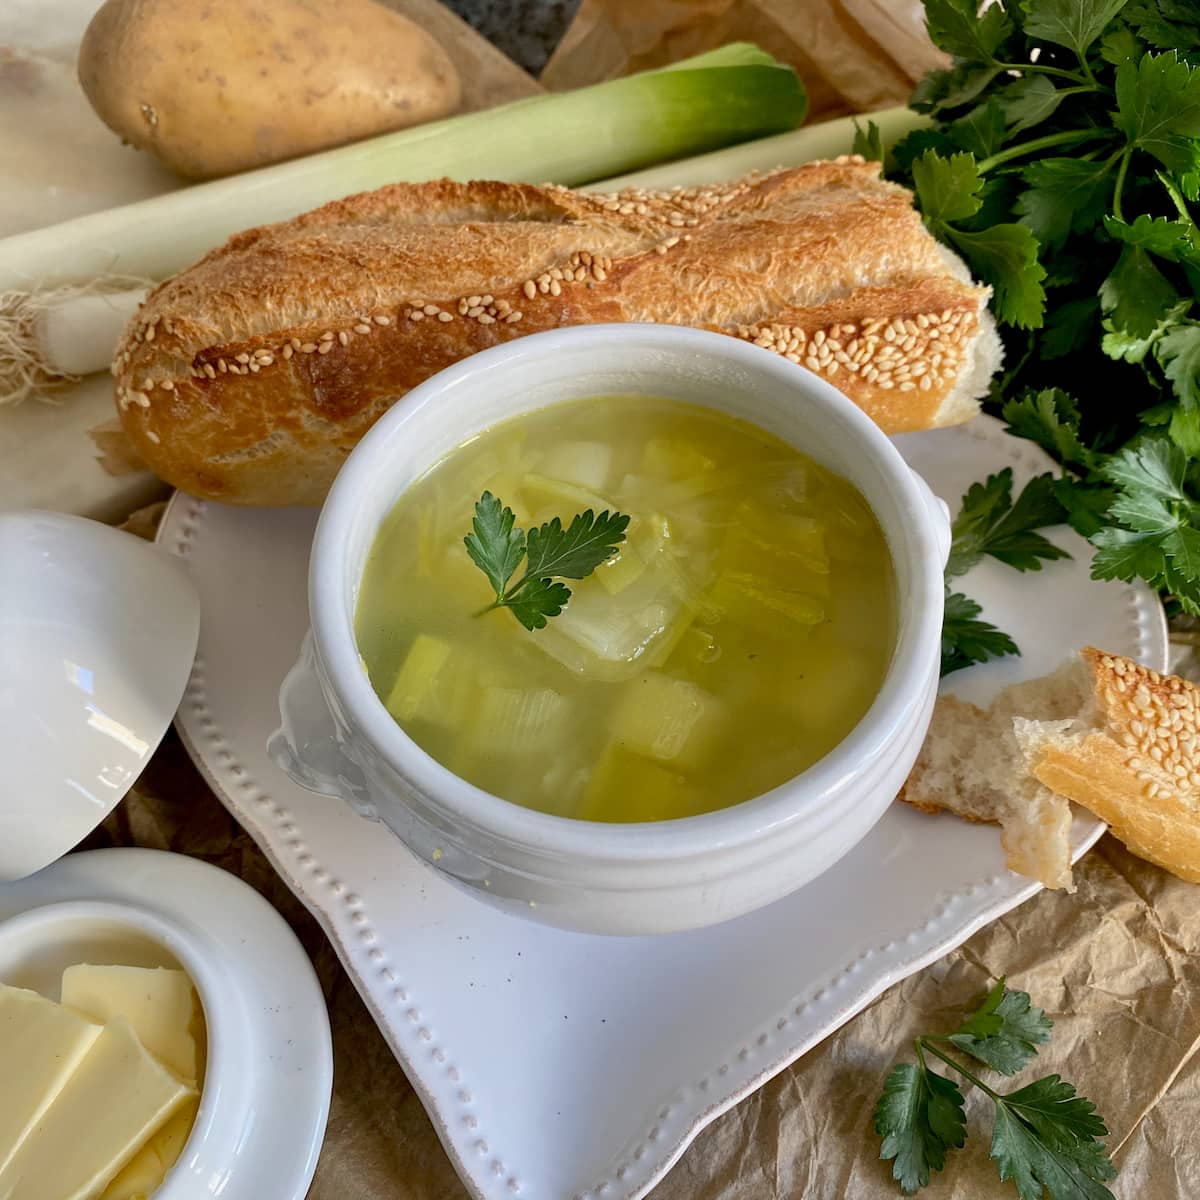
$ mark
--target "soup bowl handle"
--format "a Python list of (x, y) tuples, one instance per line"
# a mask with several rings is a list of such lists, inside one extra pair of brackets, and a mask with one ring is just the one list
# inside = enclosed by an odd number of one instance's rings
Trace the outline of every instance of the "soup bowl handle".
[(927, 508), (936, 543), (938, 561), (944, 566), (948, 558), (952, 542), (951, 514), (948, 504), (935, 494), (921, 475), (912, 470), (913, 476)]
[(350, 746), (350, 738), (329, 707), (311, 630), (305, 634), (299, 657), (284, 679), (279, 692), (280, 726), (269, 738), (267, 748), (269, 756), (291, 779), (307, 790), (346, 801), (366, 817), (377, 818), (377, 813), (370, 799), (363, 769)]

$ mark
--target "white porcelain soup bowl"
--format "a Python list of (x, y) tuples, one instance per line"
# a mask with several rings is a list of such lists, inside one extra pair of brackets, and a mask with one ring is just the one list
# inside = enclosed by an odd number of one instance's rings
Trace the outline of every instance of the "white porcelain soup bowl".
[[(492, 902), (565, 929), (624, 934), (666, 932), (721, 922), (782, 897), (829, 868), (865, 835), (893, 800), (917, 753), (927, 727), (938, 678), (945, 560), (950, 536), (946, 511), (869, 418), (831, 386), (775, 354), (722, 335), (660, 325), (601, 325), (535, 334), (473, 356), (426, 381), (386, 413), (351, 454), (330, 491), (316, 530), (309, 572), (310, 634), (280, 693), (282, 728), (271, 738), (271, 755), (302, 786), (347, 800), (364, 816), (379, 819), (431, 866)], [(878, 517), (893, 556), (898, 592), (898, 632), (889, 671), (871, 708), (841, 744), (802, 774), (765, 794), (726, 809), (680, 820), (641, 824), (594, 823), (549, 815), (505, 801), (464, 781), (425, 753), (393, 720), (373, 690), (359, 658), (353, 625), (363, 569), (378, 528), (402, 492), (443, 457), (482, 430), (523, 413), (575, 399), (623, 392), (672, 397), (726, 412), (782, 438), (856, 484)]]

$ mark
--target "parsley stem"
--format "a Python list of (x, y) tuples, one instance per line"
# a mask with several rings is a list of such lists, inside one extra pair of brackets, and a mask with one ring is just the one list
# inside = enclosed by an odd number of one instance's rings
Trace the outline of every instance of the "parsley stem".
[(1113, 215), (1119, 221), (1124, 221), (1121, 205), (1121, 198), (1127, 172), (1133, 149), (1132, 144), (1127, 144), (1121, 156), (1114, 190), (1113, 205)]
[(1042, 136), (1010, 147), (978, 162), (975, 166), (981, 175), (1001, 164), (1028, 154), (1061, 145), (1066, 145), (1100, 136), (1111, 136), (1111, 131), (1098, 128), (1065, 131)]
[(917, 1039), (918, 1047), (927, 1050), (983, 1091), (996, 1102), (1001, 1101), (1001, 1095), (995, 1091), (955, 1060), (951, 1058), (934, 1045), (929, 1037), (923, 1036)]
[[(1087, 76), (1078, 72), (1037, 63), (1015, 64), (1008, 64), (1000, 63), (995, 65), (1002, 71), (1019, 73), (1023, 74), (1036, 73), (1067, 79), (1082, 84), (1089, 81), (1090, 71)], [(1096, 85), (1095, 79), (1091, 76), (1090, 83)]]
[(1194, 223), (1190, 212), (1181, 194), (1170, 178), (1163, 171), (1156, 171), (1156, 176), (1165, 188), (1181, 218), (1190, 223)]

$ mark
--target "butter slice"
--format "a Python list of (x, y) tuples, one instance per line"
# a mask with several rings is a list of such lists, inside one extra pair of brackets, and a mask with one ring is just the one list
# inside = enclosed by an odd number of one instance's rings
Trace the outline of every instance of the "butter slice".
[(193, 1097), (153, 1136), (121, 1170), (104, 1191), (100, 1200), (145, 1200), (161, 1186), (167, 1173), (176, 1163), (184, 1150), (196, 1116), (198, 1099)]
[(186, 1082), (195, 1083), (197, 1076), (196, 1045), (190, 1030), (194, 1012), (194, 992), (190, 979), (182, 970), (81, 964), (67, 968), (62, 975), (61, 1003), (101, 1025), (119, 1017), (127, 1020), (146, 1049)]
[(31, 991), (0, 985), (0, 1164), (0, 1175), (93, 1047), (102, 1027)]
[(10, 1195), (13, 1200), (94, 1200), (146, 1142), (196, 1091), (178, 1079), (145, 1050), (129, 1023), (120, 1019), (108, 1023), (82, 1062), (0, 1174), (0, 1196)]

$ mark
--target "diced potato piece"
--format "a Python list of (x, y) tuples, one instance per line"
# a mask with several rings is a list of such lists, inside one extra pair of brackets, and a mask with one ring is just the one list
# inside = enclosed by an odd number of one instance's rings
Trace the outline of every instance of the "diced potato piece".
[(433, 699), (438, 678), (451, 653), (451, 645), (439, 638), (424, 634), (417, 634), (386, 700), (386, 708), (397, 721), (406, 722), (417, 718)]
[(721, 717), (721, 706), (715, 698), (693, 683), (651, 671), (627, 685), (611, 714), (610, 729), (616, 741), (633, 750), (656, 760), (686, 766), (697, 766), (703, 761)]
[(565, 725), (570, 705), (562, 695), (550, 689), (532, 689), (489, 687), (482, 691), (478, 714), (471, 732), (472, 747), (479, 753), (490, 755), (511, 755), (531, 752), (560, 735)]
[(579, 819), (604, 822), (643, 822), (673, 819), (693, 815), (701, 809), (701, 798), (696, 790), (684, 777), (617, 744), (609, 744), (596, 765), (574, 815)]
[(544, 476), (574, 484), (593, 491), (600, 491), (606, 486), (612, 463), (613, 453), (612, 446), (606, 443), (590, 441), (572, 441), (559, 443), (552, 447), (539, 465), (539, 473)]
[(684, 440), (669, 438), (654, 438), (645, 443), (641, 460), (641, 471), (659, 478), (674, 481), (700, 475), (715, 468), (715, 462), (695, 446)]
[(779, 587), (771, 580), (747, 572), (725, 571), (719, 576), (707, 598), (723, 614), (723, 618), (753, 631), (767, 634), (792, 633), (817, 625), (825, 619), (826, 609), (820, 598), (810, 592)]
[(597, 515), (603, 511), (617, 511), (617, 505), (593, 491), (575, 484), (534, 473), (525, 475), (520, 484), (521, 495), (531, 512), (541, 513), (548, 509), (566, 525), (577, 514), (590, 509)]

